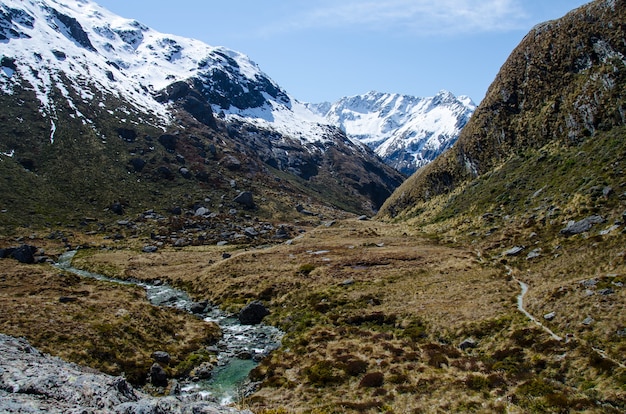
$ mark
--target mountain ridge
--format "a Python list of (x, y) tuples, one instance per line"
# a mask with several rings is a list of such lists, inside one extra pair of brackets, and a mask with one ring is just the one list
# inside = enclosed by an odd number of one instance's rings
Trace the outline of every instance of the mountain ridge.
[(452, 146), (475, 110), (475, 105), (469, 97), (465, 96), (456, 97), (450, 92), (443, 90), (433, 97), (421, 98), (413, 96), (372, 91), (365, 94), (342, 98), (333, 103), (307, 104), (307, 107), (324, 117), (329, 123), (338, 127), (349, 136), (366, 144), (387, 163), (406, 175), (410, 175)]
[(512, 156), (553, 143), (560, 145), (578, 145), (601, 131), (607, 131), (626, 122), (624, 115), (624, 97), (619, 86), (625, 82), (626, 51), (623, 46), (624, 30), (614, 30), (625, 12), (624, 3), (607, 0), (597, 0), (571, 12), (562, 18), (535, 26), (515, 49), (504, 64), (477, 110), (452, 149), (408, 179), (387, 202), (381, 211), (382, 216), (414, 215), (410, 211), (418, 204), (439, 195), (448, 193), (503, 164)]
[[(338, 129), (325, 124), (272, 80), (244, 54), (221, 47), (213, 47), (196, 40), (157, 32), (136, 21), (117, 16), (91, 1), (48, 0), (37, 2), (3, 0), (0, 4), (0, 41), (4, 45), (0, 65), (0, 100), (4, 109), (0, 131), (0, 150), (5, 160), (23, 166), (25, 171), (7, 170), (19, 175), (6, 182), (8, 193), (19, 186), (33, 186), (33, 179), (48, 191), (37, 194), (25, 189), (29, 198), (40, 198), (39, 207), (29, 209), (45, 216), (46, 206), (60, 206), (62, 197), (53, 193), (86, 194), (74, 198), (91, 214), (116, 200), (126, 199), (135, 209), (149, 200), (160, 208), (166, 207), (149, 193), (163, 192), (172, 181), (197, 195), (211, 182), (248, 182), (250, 188), (264, 181), (271, 187), (281, 187), (277, 179), (260, 180), (260, 176), (273, 177), (273, 169), (288, 173), (283, 178), (318, 201), (362, 214), (373, 214), (404, 177), (388, 167), (364, 145), (347, 137)], [(232, 187), (215, 186), (221, 192)], [(7, 198), (3, 204), (13, 211)], [(308, 185), (297, 184), (304, 179)], [(173, 199), (167, 203), (181, 204)]]

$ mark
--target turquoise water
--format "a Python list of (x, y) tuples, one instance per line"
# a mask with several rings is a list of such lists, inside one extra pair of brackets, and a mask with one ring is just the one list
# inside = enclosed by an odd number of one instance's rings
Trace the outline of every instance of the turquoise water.
[[(265, 356), (279, 346), (283, 333), (276, 328), (265, 325), (241, 325), (236, 317), (226, 314), (217, 308), (213, 308), (201, 316), (208, 322), (214, 322), (221, 326), (223, 338), (216, 344), (220, 351), (218, 355), (218, 365), (213, 371), (211, 379), (189, 384), (183, 387), (183, 393), (197, 393), (210, 396), (223, 404), (228, 404), (243, 397), (243, 388), (250, 371), (259, 364), (252, 359), (237, 359), (237, 354), (243, 351), (256, 356)], [(154, 305), (174, 307), (188, 311), (193, 303), (186, 293), (167, 285), (154, 285), (139, 281), (128, 281), (111, 278), (72, 267), (71, 263), (76, 251), (71, 251), (60, 256), (56, 267), (78, 275), (121, 284), (142, 286), (146, 291), (147, 299)]]

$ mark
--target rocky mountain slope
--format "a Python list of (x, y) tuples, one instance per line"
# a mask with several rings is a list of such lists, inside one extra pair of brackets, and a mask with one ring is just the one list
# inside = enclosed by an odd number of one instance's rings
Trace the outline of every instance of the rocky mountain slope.
[[(625, 124), (624, 110), (626, 75), (626, 55), (624, 25), (626, 6), (623, 1), (594, 1), (588, 5), (573, 11), (561, 19), (540, 24), (527, 35), (506, 61), (483, 101), (451, 150), (406, 181), (386, 203), (381, 214), (388, 217), (413, 216), (422, 211), (417, 205), (438, 195), (451, 192), (468, 182), (497, 171), (516, 157), (523, 157), (548, 146), (556, 151), (568, 151), (576, 155), (567, 162), (577, 165), (590, 158), (575, 150), (576, 146), (606, 140), (606, 132)], [(561, 181), (557, 175), (546, 177), (546, 169), (531, 169), (524, 165), (526, 180), (551, 178), (554, 182)]]
[(308, 107), (324, 117), (329, 123), (342, 129), (349, 136), (366, 144), (372, 149), (388, 164), (405, 174), (410, 175), (420, 168), (433, 160), (455, 143), (462, 129), (468, 121), (475, 109), (475, 105), (469, 97), (463, 96), (456, 97), (447, 91), (441, 91), (435, 97), (421, 98), (406, 95), (372, 92), (366, 94), (343, 98), (334, 103), (308, 104)]
[(118, 17), (90, 1), (50, 0), (35, 2), (4, 0), (0, 1), (0, 41), (3, 45), (0, 61), (0, 153), (3, 222), (10, 225), (25, 225), (37, 222), (76, 222), (80, 217), (97, 216), (113, 204), (123, 204), (127, 211), (161, 210), (204, 203), (213, 210), (238, 207), (228, 203), (242, 190), (251, 191), (269, 207), (265, 215), (293, 210), (294, 193), (304, 202), (361, 213), (374, 213), (404, 177), (383, 163), (371, 150), (332, 127), (284, 91), (243, 54), (190, 39), (159, 33), (136, 21)]

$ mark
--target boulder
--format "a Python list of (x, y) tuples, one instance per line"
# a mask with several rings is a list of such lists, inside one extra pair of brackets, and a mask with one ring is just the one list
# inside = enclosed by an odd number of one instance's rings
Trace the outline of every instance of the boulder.
[(545, 320), (550, 321), (554, 319), (556, 315), (556, 313), (555, 312), (551, 312), (547, 314), (546, 314), (543, 316)]
[(229, 170), (234, 171), (240, 170), (242, 165), (240, 160), (235, 157), (231, 155), (226, 155), (220, 162), (220, 164)]
[(118, 202), (114, 202), (110, 207), (110, 210), (114, 213), (118, 215), (123, 215), (124, 213), (124, 209), (122, 204)]
[(130, 163), (132, 167), (135, 172), (141, 172), (145, 166), (146, 165), (146, 161), (141, 158), (131, 158)]
[(248, 325), (255, 325), (261, 323), (264, 317), (270, 314), (269, 310), (264, 306), (262, 302), (258, 301), (253, 301), (244, 307), (239, 313), (238, 318), (241, 324)]
[(164, 134), (160, 136), (159, 135), (158, 141), (166, 150), (167, 151), (171, 153), (174, 153), (178, 141), (178, 137), (175, 136), (170, 134)]
[(164, 351), (156, 351), (152, 353), (151, 357), (157, 362), (168, 364), (170, 364), (169, 363), (171, 359), (170, 354)]
[(190, 307), (190, 311), (194, 314), (199, 314), (204, 313), (208, 305), (208, 301), (204, 301), (200, 302), (196, 302), (192, 303)]
[(466, 338), (459, 344), (459, 348), (462, 350), (472, 349), (477, 347), (478, 344), (477, 343), (473, 338)]
[(565, 236), (569, 236), (578, 234), (583, 233), (589, 231), (594, 224), (600, 224), (605, 221), (603, 217), (596, 215), (594, 215), (581, 220), (576, 222), (572, 221), (569, 222), (566, 227), (561, 230), (560, 233)]
[(158, 247), (156, 246), (151, 245), (147, 245), (142, 248), (142, 252), (147, 253), (154, 253), (158, 251)]
[(524, 246), (516, 246), (509, 249), (504, 252), (503, 253), (504, 256), (510, 256), (508, 257), (516, 256), (521, 253), (524, 249)]
[(38, 250), (36, 247), (24, 244), (14, 249), (12, 253), (12, 257), (21, 263), (30, 264), (35, 263), (34, 253)]
[(150, 377), (150, 383), (155, 386), (159, 387), (163, 387), (167, 386), (168, 382), (168, 377), (166, 371), (156, 362), (151, 366), (149, 375)]
[(242, 191), (233, 201), (244, 206), (246, 208), (251, 209), (255, 208), (255, 202), (254, 204), (253, 194), (249, 191)]

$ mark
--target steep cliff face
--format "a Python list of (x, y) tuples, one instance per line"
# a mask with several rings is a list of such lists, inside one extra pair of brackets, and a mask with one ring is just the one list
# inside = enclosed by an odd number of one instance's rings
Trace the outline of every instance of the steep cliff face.
[(619, 0), (598, 0), (573, 11), (560, 19), (541, 24), (532, 29), (510, 56), (491, 85), (485, 98), (461, 134), (455, 146), (434, 162), (418, 172), (403, 184), (386, 203), (381, 212), (384, 216), (395, 216), (408, 212), (416, 203), (455, 189), (462, 183), (486, 173), (506, 162), (511, 156), (552, 143), (567, 146), (578, 145), (602, 132), (626, 123), (626, 40), (626, 2)]

